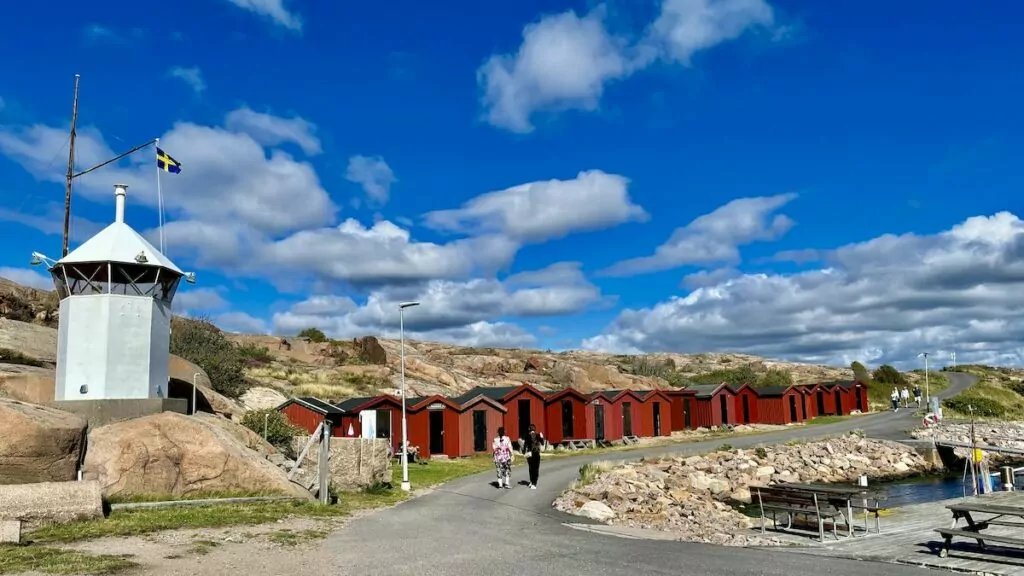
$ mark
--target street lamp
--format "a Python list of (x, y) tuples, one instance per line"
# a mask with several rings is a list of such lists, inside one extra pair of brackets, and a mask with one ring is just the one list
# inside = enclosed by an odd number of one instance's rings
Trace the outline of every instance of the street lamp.
[(402, 478), (401, 489), (404, 491), (410, 491), (411, 487), (409, 480), (408, 469), (408, 441), (407, 428), (406, 405), (405, 362), (404, 331), (404, 310), (407, 308), (418, 306), (419, 302), (410, 301), (399, 303), (400, 321), (401, 390), (402, 402)]
[(197, 378), (202, 374), (198, 373), (194, 373), (192, 381), (193, 385), (192, 392), (192, 415), (195, 415), (197, 410)]
[(918, 357), (924, 357), (925, 380), (925, 398), (926, 406), (930, 401), (929, 386), (928, 363), (928, 355), (927, 351), (922, 353), (918, 355)]
[(57, 262), (41, 253), (37, 252), (32, 252), (31, 256), (30, 265), (35, 266), (42, 264), (46, 264), (48, 268), (51, 268), (57, 264)]

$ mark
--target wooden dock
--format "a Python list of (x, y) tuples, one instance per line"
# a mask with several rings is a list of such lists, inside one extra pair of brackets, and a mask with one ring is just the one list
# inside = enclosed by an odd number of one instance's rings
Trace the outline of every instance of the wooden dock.
[[(987, 543), (988, 548), (997, 552), (981, 553), (975, 540), (954, 539), (947, 559), (937, 555), (943, 539), (934, 529), (951, 527), (952, 514), (945, 506), (965, 499), (959, 499), (912, 505), (893, 509), (881, 518), (881, 534), (865, 534), (858, 532), (854, 538), (841, 537), (838, 541), (827, 535), (824, 544), (805, 534), (790, 534), (772, 531), (769, 524), (769, 534), (795, 544), (786, 551), (805, 554), (904, 564), (975, 574), (987, 574), (1003, 576), (1024, 576), (1024, 548), (1009, 548)], [(999, 492), (967, 499), (977, 499), (989, 504), (1005, 504), (1024, 507), (1024, 491), (1013, 492)], [(986, 532), (991, 534), (1024, 537), (1018, 529), (1006, 527), (991, 527)]]

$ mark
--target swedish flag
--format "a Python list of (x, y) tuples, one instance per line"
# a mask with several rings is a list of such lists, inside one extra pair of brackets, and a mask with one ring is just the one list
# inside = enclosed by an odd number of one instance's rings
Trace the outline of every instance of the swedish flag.
[(163, 151), (163, 150), (157, 147), (157, 162), (158, 168), (164, 171), (177, 174), (181, 172), (181, 164)]

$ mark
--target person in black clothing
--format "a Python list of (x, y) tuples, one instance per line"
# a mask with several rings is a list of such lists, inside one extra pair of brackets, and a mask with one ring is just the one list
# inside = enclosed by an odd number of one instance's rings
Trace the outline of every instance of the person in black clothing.
[(524, 440), (523, 448), (523, 452), (526, 457), (529, 471), (530, 489), (535, 489), (538, 481), (541, 449), (544, 442), (544, 438), (537, 430), (535, 425), (531, 424)]

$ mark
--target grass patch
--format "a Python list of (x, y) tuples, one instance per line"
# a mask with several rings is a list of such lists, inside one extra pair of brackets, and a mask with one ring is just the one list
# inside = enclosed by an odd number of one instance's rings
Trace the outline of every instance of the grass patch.
[(819, 416), (805, 422), (805, 425), (810, 426), (825, 425), (837, 423), (849, 420), (852, 416), (826, 415), (824, 416)]
[(30, 366), (37, 367), (44, 367), (45, 363), (41, 361), (16, 350), (0, 347), (0, 363)]
[(161, 495), (153, 494), (149, 495), (113, 496), (107, 499), (111, 504), (130, 503), (158, 502), (173, 501), (189, 501), (209, 499), (238, 498), (263, 497), (279, 497), (283, 495), (276, 492), (244, 491), (200, 491), (198, 492), (176, 496)]
[[(409, 480), (414, 488), (425, 488), (441, 484), (462, 477), (488, 471), (494, 469), (493, 461), (489, 454), (467, 458), (448, 460), (428, 460), (423, 463), (409, 463)], [(400, 463), (396, 463), (392, 468), (392, 483), (398, 485), (402, 479), (402, 471)], [(522, 462), (523, 458), (518, 458), (516, 462)]]
[(201, 539), (193, 542), (190, 549), (190, 552), (197, 555), (205, 555), (211, 552), (215, 548), (221, 544), (215, 541)]
[(962, 393), (943, 402), (943, 410), (950, 416), (956, 418), (967, 418), (971, 416), (968, 406), (974, 407), (974, 416), (979, 419), (1024, 419), (1024, 391), (1020, 372), (1012, 369), (979, 365), (963, 365), (955, 368), (949, 368), (945, 370), (972, 374), (979, 377), (978, 383)]
[(18, 546), (0, 545), (0, 574), (17, 574), (29, 572), (48, 574), (72, 574), (79, 575), (110, 574), (133, 568), (138, 565), (122, 556), (106, 555), (92, 555), (80, 552), (63, 550), (54, 548), (34, 546)]

